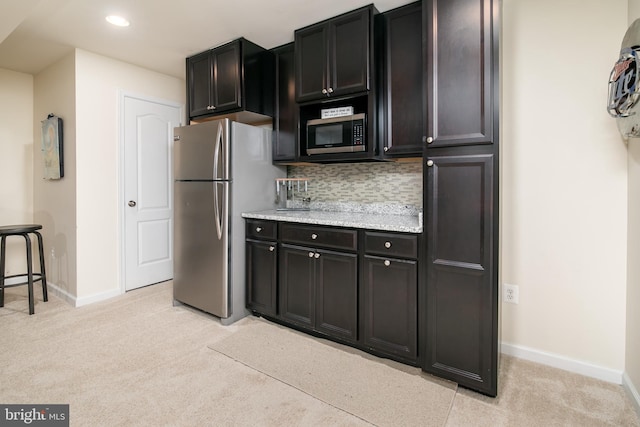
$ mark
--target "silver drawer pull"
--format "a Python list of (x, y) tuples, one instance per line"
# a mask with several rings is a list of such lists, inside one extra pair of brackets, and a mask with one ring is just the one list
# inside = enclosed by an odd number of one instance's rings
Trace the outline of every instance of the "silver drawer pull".
[(318, 235), (314, 233), (314, 234), (311, 235), (311, 237), (313, 240), (317, 239)]
[(259, 233), (263, 230), (262, 229), (261, 227), (256, 227), (255, 231)]
[(320, 257), (320, 254), (319, 253), (315, 253), (314, 257), (316, 258), (316, 259)]
[(313, 258), (314, 254), (313, 252), (309, 252), (308, 255), (310, 258)]
[(392, 244), (392, 243), (388, 241), (384, 243), (385, 248), (391, 248)]
[(275, 248), (274, 246), (270, 246), (269, 249), (270, 252), (272, 252), (276, 249)]
[(389, 260), (385, 260), (384, 263), (384, 265), (388, 267), (389, 265), (390, 267), (391, 262)]

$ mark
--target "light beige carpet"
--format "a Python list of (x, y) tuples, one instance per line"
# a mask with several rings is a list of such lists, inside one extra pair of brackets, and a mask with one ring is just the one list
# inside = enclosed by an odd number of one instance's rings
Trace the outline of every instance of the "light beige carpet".
[[(214, 318), (181, 306), (173, 307), (171, 282), (132, 291), (107, 301), (74, 309), (50, 293), (50, 301), (43, 304), (40, 291), (36, 292), (36, 314), (29, 316), (25, 287), (6, 289), (6, 306), (0, 309), (0, 403), (69, 403), (71, 426), (249, 426), (286, 427), (411, 425), (417, 419), (423, 426), (466, 427), (619, 427), (640, 427), (640, 419), (623, 387), (503, 355), (499, 371), (498, 398), (491, 398), (460, 388), (455, 392), (452, 384), (427, 375), (414, 368), (381, 359), (251, 317), (225, 327)], [(235, 360), (219, 351), (238, 352)], [(430, 387), (432, 381), (442, 387)]]
[(252, 317), (241, 320), (241, 328), (226, 338), (210, 345), (210, 348), (262, 373), (304, 392), (309, 395), (377, 426), (441, 426), (445, 424), (456, 393), (456, 384), (433, 377), (415, 368), (387, 360), (373, 357), (363, 352), (304, 334), (259, 318)]

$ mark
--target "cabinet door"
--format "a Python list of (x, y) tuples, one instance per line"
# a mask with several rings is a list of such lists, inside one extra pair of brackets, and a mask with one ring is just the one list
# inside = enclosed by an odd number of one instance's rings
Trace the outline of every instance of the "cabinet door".
[(369, 90), (370, 51), (372, 34), (371, 25), (372, 12), (370, 6), (335, 18), (329, 21), (329, 45), (328, 49), (329, 57), (329, 77), (327, 90), (330, 96), (336, 96)]
[(327, 86), (328, 76), (327, 61), (328, 27), (324, 24), (318, 24), (295, 32), (295, 53), (296, 71), (295, 75), (296, 83), (296, 98), (298, 102), (317, 99), (321, 99), (327, 96), (322, 92)]
[(499, 7), (491, 0), (423, 0), (424, 27), (426, 31), (426, 40), (424, 56), (424, 66), (426, 78), (427, 122), (426, 134), (431, 147), (463, 145), (491, 144), (494, 140), (494, 120), (498, 120), (498, 78), (497, 19), (493, 21), (493, 15), (499, 13), (493, 9)]
[(329, 251), (317, 250), (315, 255), (316, 265), (316, 329), (329, 335), (342, 338), (351, 341), (357, 341), (357, 254), (338, 253)]
[(421, 156), (423, 147), (422, 139), (424, 134), (423, 93), (422, 35), (422, 8), (419, 2), (383, 14), (384, 42), (383, 73), (384, 90), (379, 96), (383, 104), (383, 124), (384, 134), (380, 140), (383, 144), (382, 152), (385, 157), (394, 157)]
[(277, 246), (275, 242), (268, 242), (247, 240), (246, 247), (246, 260), (247, 270), (246, 274), (247, 292), (247, 308), (262, 314), (275, 316), (277, 313)]
[(274, 162), (283, 161), (295, 161), (297, 154), (296, 144), (297, 124), (297, 106), (295, 100), (295, 76), (294, 45), (291, 43), (274, 50), (276, 65), (276, 92), (274, 125), (273, 138), (273, 149), (272, 158)]
[(279, 251), (279, 272), (280, 314), (281, 318), (301, 326), (312, 328), (315, 323), (315, 289), (314, 250), (305, 248), (281, 244)]
[(212, 73), (210, 52), (208, 51), (191, 57), (187, 59), (187, 75), (188, 85), (189, 107), (189, 117), (193, 117), (208, 114), (211, 112), (209, 108), (211, 104), (210, 94), (211, 92), (211, 84), (213, 77)]
[(462, 385), (492, 396), (497, 394), (497, 246), (498, 239), (497, 206), (497, 184), (494, 180), (495, 154), (482, 154), (430, 156), (425, 165), (426, 246), (427, 250), (426, 345), (424, 369), (436, 375), (450, 379)]
[(417, 262), (412, 260), (400, 260), (366, 255), (364, 259), (364, 269), (362, 289), (363, 301), (362, 305), (364, 328), (363, 344), (373, 349), (415, 361), (417, 357)]
[(242, 106), (241, 97), (241, 88), (240, 51), (240, 42), (234, 42), (213, 50), (212, 53), (214, 74), (213, 85), (213, 105), (215, 108), (215, 112), (219, 112), (239, 108)]

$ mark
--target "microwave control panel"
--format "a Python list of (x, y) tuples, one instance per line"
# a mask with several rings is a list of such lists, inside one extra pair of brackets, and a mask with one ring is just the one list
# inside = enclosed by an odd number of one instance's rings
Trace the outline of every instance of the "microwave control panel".
[(364, 126), (362, 122), (354, 122), (353, 125), (353, 145), (364, 145)]

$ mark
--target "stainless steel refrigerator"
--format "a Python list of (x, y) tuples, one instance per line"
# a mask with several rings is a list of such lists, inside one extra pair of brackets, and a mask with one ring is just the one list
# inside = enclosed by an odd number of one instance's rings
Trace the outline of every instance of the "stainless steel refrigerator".
[(230, 324), (249, 314), (245, 306), (245, 227), (241, 212), (269, 209), (275, 207), (274, 180), (286, 176), (286, 169), (271, 165), (271, 130), (222, 119), (193, 125), (174, 128), (174, 299), (219, 317), (222, 324)]

